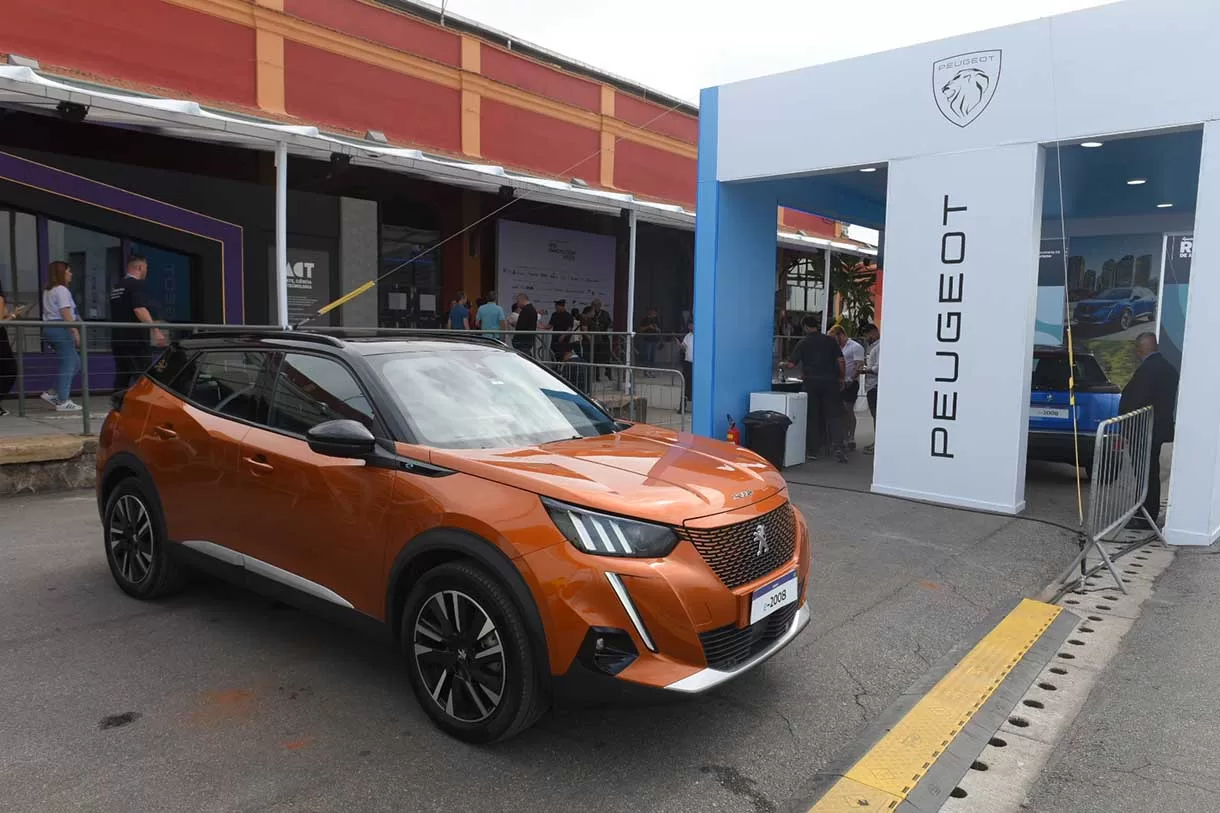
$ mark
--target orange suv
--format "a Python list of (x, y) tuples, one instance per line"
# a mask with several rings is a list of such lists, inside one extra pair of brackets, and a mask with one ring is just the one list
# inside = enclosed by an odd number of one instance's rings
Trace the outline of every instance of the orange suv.
[(433, 336), (380, 338), (287, 332), (236, 336), (200, 336), (174, 343), (135, 386), (118, 395), (101, 431), (97, 489), (107, 560), (117, 585), (134, 598), (154, 599), (180, 587), (189, 568), (202, 568), (299, 601), (338, 609), (385, 624), (404, 652), (410, 683), (424, 709), (441, 729), (466, 741), (485, 742), (510, 737), (533, 723), (563, 685), (587, 686), (588, 678), (682, 694), (709, 690), (766, 660), (793, 639), (810, 621), (805, 592), (811, 557), (805, 521), (790, 503), (783, 478), (756, 454), (726, 443), (620, 421), (533, 360), (490, 340)]

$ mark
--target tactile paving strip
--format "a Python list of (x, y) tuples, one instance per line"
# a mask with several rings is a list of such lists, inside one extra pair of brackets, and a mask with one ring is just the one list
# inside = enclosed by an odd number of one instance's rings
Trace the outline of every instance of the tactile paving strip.
[(861, 809), (888, 810), (896, 809), (977, 712), (1062, 612), (1062, 608), (1026, 598), (989, 632), (829, 789), (811, 809), (811, 813)]

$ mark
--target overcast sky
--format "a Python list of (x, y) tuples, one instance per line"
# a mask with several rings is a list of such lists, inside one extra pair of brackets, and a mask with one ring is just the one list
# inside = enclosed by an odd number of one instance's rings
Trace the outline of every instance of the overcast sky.
[(611, 3), (582, 0), (446, 0), (447, 10), (604, 70), (683, 99), (697, 101), (700, 88), (846, 58), (1102, 4), (1108, 0), (733, 0), (617, 0)]

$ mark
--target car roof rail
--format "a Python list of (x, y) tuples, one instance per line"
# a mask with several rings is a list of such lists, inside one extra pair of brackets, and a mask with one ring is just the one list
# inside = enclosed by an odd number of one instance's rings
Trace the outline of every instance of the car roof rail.
[(498, 338), (485, 336), (473, 331), (415, 329), (405, 328), (398, 332), (392, 330), (351, 328), (323, 334), (344, 339), (374, 341), (380, 339), (389, 341), (418, 339), (427, 340), (446, 340), (460, 342), (484, 344), (499, 347), (507, 346), (506, 342)]
[(221, 331), (205, 331), (188, 335), (181, 338), (180, 342), (229, 340), (242, 340), (246, 341), (271, 339), (276, 340), (288, 340), (310, 342), (328, 345), (334, 347), (344, 347), (344, 342), (337, 337), (321, 333), (304, 331), (277, 330)]

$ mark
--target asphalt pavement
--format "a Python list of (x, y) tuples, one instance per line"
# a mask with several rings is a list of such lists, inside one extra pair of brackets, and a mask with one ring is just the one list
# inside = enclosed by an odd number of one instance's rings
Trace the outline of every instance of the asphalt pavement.
[(1220, 747), (1220, 672), (1216, 669), (1220, 658), (1220, 549), (1180, 549), (1168, 571), (1156, 582), (1155, 591), (1118, 652), (1059, 745), (1030, 793), (1026, 808), (1039, 813), (1135, 813), (1215, 810), (1220, 787), (1220, 770), (1214, 762)]
[(906, 503), (887, 498), (796, 485), (792, 497), (810, 519), (814, 537), (811, 628), (770, 663), (709, 696), (651, 706), (559, 709), (517, 739), (491, 747), (470, 747), (437, 733), (416, 705), (397, 659), (381, 641), (218, 582), (201, 580), (180, 596), (157, 603), (139, 603), (120, 593), (107, 572), (93, 497), (87, 492), (7, 499), (0, 503), (0, 794), (7, 810), (34, 811), (440, 811), (774, 811), (807, 792), (816, 771), (849, 745), (869, 722), (996, 607), (1040, 592), (1076, 549), (1068, 533), (1033, 522)]

